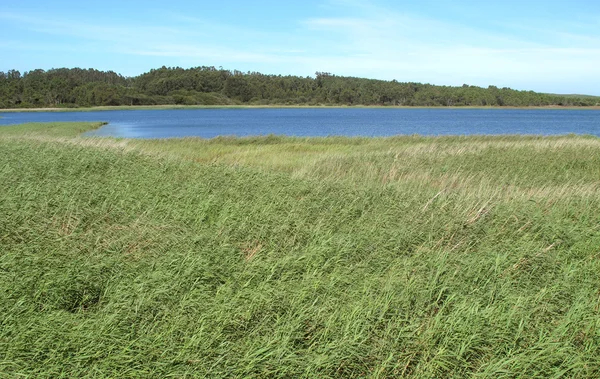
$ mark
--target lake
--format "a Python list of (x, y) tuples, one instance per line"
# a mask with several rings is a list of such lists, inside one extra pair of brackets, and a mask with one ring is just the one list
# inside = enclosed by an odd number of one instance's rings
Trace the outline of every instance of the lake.
[(328, 136), (332, 135), (353, 136), (385, 136), (419, 134), (423, 135), (522, 134), (557, 135), (572, 133), (600, 136), (600, 111), (595, 110), (531, 109), (493, 109), (347, 108), (255, 108), (251, 109), (189, 109), (167, 110), (124, 110), (81, 112), (44, 112), (0, 113), (0, 125), (5, 125), (32, 122), (83, 121), (105, 121), (109, 124), (95, 131), (85, 134), (91, 136), (108, 136), (134, 138), (160, 138), (197, 136), (207, 138), (223, 135), (247, 136), (252, 135)]

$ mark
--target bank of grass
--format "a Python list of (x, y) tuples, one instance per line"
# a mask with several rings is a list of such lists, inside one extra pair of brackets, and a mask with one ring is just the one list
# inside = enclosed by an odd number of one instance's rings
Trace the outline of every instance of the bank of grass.
[(593, 137), (495, 137), (293, 138), (275, 137), (162, 140), (134, 140), (79, 137), (79, 133), (99, 124), (34, 124), (0, 128), (0, 371), (7, 377), (228, 377), (600, 377), (600, 139)]

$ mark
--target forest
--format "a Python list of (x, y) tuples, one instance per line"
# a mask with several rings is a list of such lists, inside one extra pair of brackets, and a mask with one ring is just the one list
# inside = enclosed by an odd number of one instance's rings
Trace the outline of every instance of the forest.
[(126, 77), (112, 71), (100, 71), (95, 69), (65, 68), (46, 70), (38, 69), (22, 73), (16, 70), (0, 73), (0, 108), (63, 107), (166, 105), (326, 105), (401, 106), (600, 106), (600, 97), (572, 95), (559, 95), (516, 90), (491, 86), (484, 88), (465, 84), (461, 86), (442, 86), (410, 82), (388, 81), (362, 78), (338, 76), (327, 72), (316, 72), (314, 77), (268, 75), (257, 72), (245, 72), (205, 66), (186, 69), (178, 67), (163, 67), (134, 77)]

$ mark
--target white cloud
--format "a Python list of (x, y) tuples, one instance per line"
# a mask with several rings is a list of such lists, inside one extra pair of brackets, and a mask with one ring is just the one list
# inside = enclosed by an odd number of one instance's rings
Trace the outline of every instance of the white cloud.
[(364, 76), (372, 76), (389, 79), (410, 80), (456, 85), (466, 83), (481, 85), (498, 84), (520, 88), (533, 84), (539, 90), (549, 90), (553, 86), (567, 89), (571, 83), (575, 87), (586, 82), (591, 83), (586, 88), (593, 90), (595, 80), (596, 92), (600, 91), (600, 50), (598, 30), (593, 34), (579, 34), (565, 31), (569, 27), (552, 25), (548, 30), (537, 28), (535, 38), (528, 38), (517, 30), (505, 32), (484, 30), (465, 25), (450, 23), (428, 18), (362, 4), (358, 6), (365, 15), (360, 17), (328, 17), (306, 20), (307, 28), (324, 33), (323, 37), (337, 42), (334, 52), (349, 59), (333, 59), (321, 61), (327, 65), (327, 69), (344, 74), (360, 73)]

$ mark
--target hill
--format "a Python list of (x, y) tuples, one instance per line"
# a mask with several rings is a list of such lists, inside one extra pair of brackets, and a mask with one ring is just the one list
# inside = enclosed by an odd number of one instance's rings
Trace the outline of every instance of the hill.
[(515, 90), (491, 86), (487, 88), (465, 85), (458, 87), (337, 76), (329, 73), (317, 72), (314, 77), (267, 75), (261, 73), (233, 71), (212, 67), (197, 67), (188, 69), (162, 67), (134, 77), (124, 77), (112, 71), (105, 72), (92, 69), (71, 69), (33, 70), (22, 74), (15, 70), (0, 73), (0, 108), (76, 107), (134, 105), (329, 105), (428, 106), (592, 106), (600, 104), (600, 97), (573, 95), (557, 95)]

